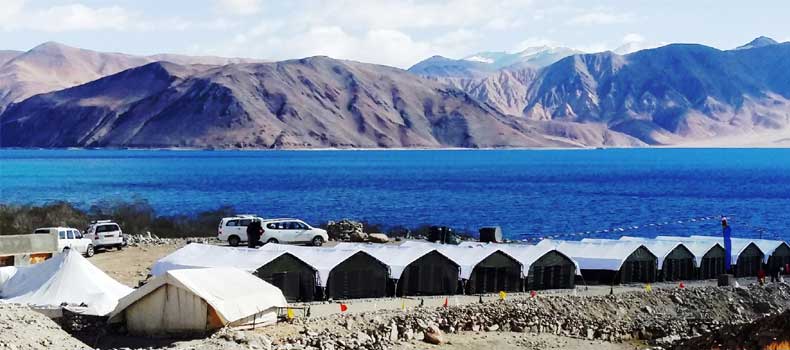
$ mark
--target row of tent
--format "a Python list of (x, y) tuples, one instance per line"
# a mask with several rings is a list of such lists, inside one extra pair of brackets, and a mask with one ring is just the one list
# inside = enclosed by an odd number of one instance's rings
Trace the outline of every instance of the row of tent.
[(492, 293), (492, 292), (571, 288), (575, 287), (575, 276), (579, 274), (579, 268), (572, 259), (556, 250), (532, 245), (505, 245), (467, 244), (459, 246), (434, 244), (410, 241), (398, 246), (349, 243), (340, 243), (330, 248), (323, 248), (273, 244), (267, 244), (259, 249), (231, 248), (197, 244), (191, 244), (156, 262), (152, 268), (152, 275), (157, 276), (174, 269), (213, 267), (235, 267), (250, 272), (281, 289), (289, 301), (310, 301), (318, 299), (345, 299), (393, 296), (407, 296)]
[[(715, 278), (719, 275), (725, 273), (725, 258), (726, 254), (722, 238), (710, 236), (659, 236), (655, 238), (647, 238), (623, 236), (619, 239), (585, 239), (577, 241), (544, 240), (537, 244), (547, 249), (555, 249), (574, 259), (579, 264), (584, 282), (593, 284), (650, 283), (657, 281), (676, 281)], [(783, 271), (790, 274), (790, 247), (786, 242), (775, 240), (733, 238), (731, 254), (732, 272), (737, 277), (757, 276), (761, 268), (767, 273), (771, 271)]]

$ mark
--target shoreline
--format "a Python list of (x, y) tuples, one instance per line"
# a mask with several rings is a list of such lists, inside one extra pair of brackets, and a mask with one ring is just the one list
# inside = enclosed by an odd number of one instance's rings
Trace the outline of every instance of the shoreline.
[(201, 151), (222, 152), (312, 152), (345, 151), (349, 152), (360, 151), (375, 151), (379, 152), (396, 151), (583, 151), (606, 150), (649, 150), (653, 149), (670, 150), (779, 150), (790, 149), (790, 143), (785, 145), (766, 146), (760, 145), (749, 146), (723, 145), (661, 145), (641, 147), (629, 147), (625, 146), (601, 147), (499, 147), (477, 148), (448, 147), (432, 148), (409, 148), (405, 147), (391, 148), (278, 148), (209, 148), (187, 147), (144, 148), (84, 147), (30, 148), (0, 147), (0, 153), (4, 151), (152, 151), (166, 151), (189, 152)]

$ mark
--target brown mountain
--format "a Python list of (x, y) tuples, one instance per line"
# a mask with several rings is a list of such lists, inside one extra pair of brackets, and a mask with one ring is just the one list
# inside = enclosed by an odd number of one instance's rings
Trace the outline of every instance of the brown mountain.
[(115, 74), (81, 86), (33, 97), (12, 106), (3, 114), (0, 133), (3, 147), (207, 147), (230, 148), (401, 147), (496, 147), (579, 146), (577, 142), (543, 135), (541, 128), (508, 117), (457, 89), (390, 67), (318, 57), (264, 64), (232, 64), (219, 67), (184, 66), (168, 63), (154, 63)]

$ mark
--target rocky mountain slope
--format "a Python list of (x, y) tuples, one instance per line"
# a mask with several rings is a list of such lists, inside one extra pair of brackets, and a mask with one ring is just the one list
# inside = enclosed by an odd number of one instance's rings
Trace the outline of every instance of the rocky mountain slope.
[(519, 52), (512, 53), (504, 52), (481, 52), (459, 59), (452, 59), (440, 56), (434, 56), (420, 62), (409, 68), (408, 71), (414, 74), (426, 77), (467, 79), (484, 78), (502, 69), (515, 70), (527, 68), (538, 69), (548, 66), (563, 58), (576, 54), (581, 54), (581, 51), (563, 47), (540, 46), (528, 48)]
[(0, 135), (4, 147), (183, 147), (257, 148), (344, 147), (483, 147), (576, 146), (573, 142), (548, 137), (528, 123), (508, 117), (459, 90), (389, 67), (316, 57), (306, 59), (262, 64), (234, 64), (218, 67), (184, 66), (168, 63), (154, 63), (106, 77), (90, 83), (60, 91), (36, 96), (10, 106), (2, 116)]
[[(391, 67), (319, 57), (279, 62), (248, 63), (220, 58), (202, 58), (204, 64), (190, 64), (201, 59), (182, 56), (157, 57), (178, 62), (145, 63), (156, 58), (82, 52), (74, 54), (58, 45), (47, 45), (16, 56), (0, 67), (0, 74), (14, 71), (13, 79), (0, 80), (0, 90), (17, 101), (0, 114), (0, 147), (196, 147), (221, 148), (418, 147), (578, 147), (668, 145), (750, 145), (742, 140), (759, 140), (762, 146), (787, 144), (790, 139), (790, 43), (777, 44), (766, 38), (760, 38), (738, 49), (723, 51), (701, 45), (677, 44), (620, 55), (610, 52), (571, 55), (541, 69), (516, 64), (491, 71), (490, 63), (435, 57), (421, 63), (443, 63), (423, 65), (427, 77)], [(51, 68), (45, 76), (19, 74), (35, 64)], [(26, 98), (20, 97), (36, 89), (56, 90), (65, 84), (77, 86)], [(144, 65), (123, 71), (123, 65)], [(102, 77), (78, 86), (94, 75)]]
[(137, 56), (118, 53), (106, 53), (76, 48), (54, 42), (46, 42), (26, 52), (10, 51), (0, 51), (0, 112), (11, 103), (20, 101), (37, 94), (59, 90), (92, 81), (108, 75), (156, 61), (168, 61), (183, 64), (197, 64), (220, 65), (231, 63), (250, 62), (254, 60), (205, 56), (191, 56), (164, 54), (149, 56)]

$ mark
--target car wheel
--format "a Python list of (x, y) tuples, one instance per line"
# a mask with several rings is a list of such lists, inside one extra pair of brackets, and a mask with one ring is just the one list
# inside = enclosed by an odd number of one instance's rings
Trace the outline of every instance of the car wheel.
[(316, 246), (319, 247), (323, 245), (324, 241), (322, 237), (321, 236), (317, 236), (312, 239), (311, 244), (312, 246)]
[(123, 249), (123, 245), (122, 244), (117, 246), (116, 245), (116, 249), (119, 251), (121, 251)]
[(278, 240), (274, 238), (270, 238), (267, 242), (267, 244), (272, 243), (272, 244), (276, 244), (280, 242)]
[(230, 246), (237, 247), (240, 243), (240, 238), (237, 236), (232, 236), (228, 238), (228, 242)]
[(93, 245), (88, 245), (86, 249), (86, 254), (84, 254), (88, 257), (90, 257), (94, 256), (95, 252)]

